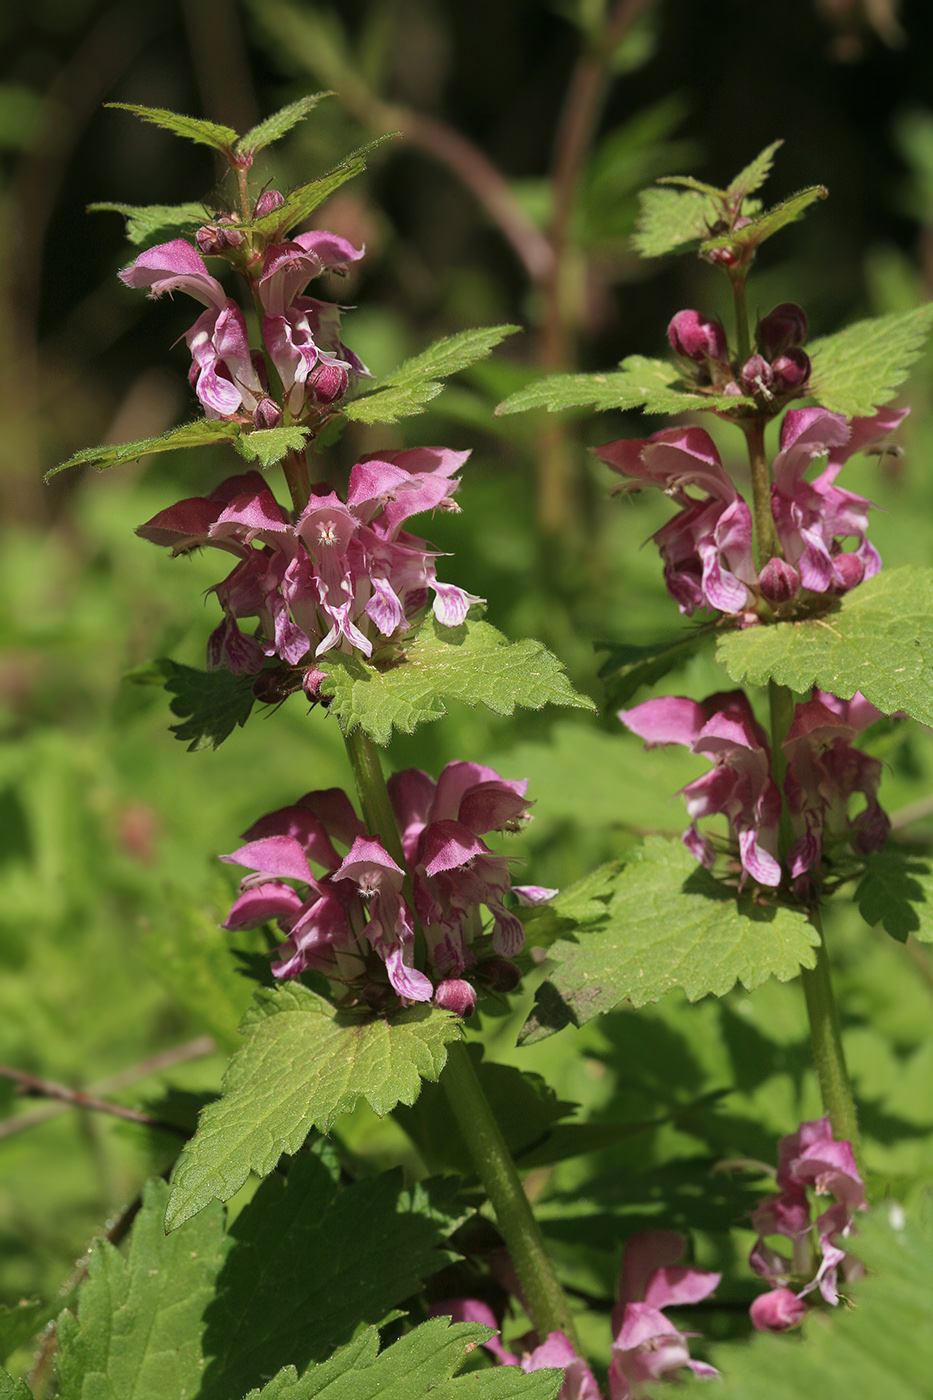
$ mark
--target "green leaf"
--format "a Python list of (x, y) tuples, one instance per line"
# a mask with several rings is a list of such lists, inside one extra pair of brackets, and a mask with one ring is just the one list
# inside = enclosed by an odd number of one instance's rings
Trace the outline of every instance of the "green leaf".
[(359, 727), (377, 743), (388, 744), (393, 728), (412, 734), (419, 723), (435, 720), (446, 714), (446, 701), (457, 700), (473, 705), (481, 703), (496, 714), (511, 715), (517, 706), (538, 709), (549, 703), (594, 709), (590, 700), (574, 692), (558, 660), (538, 642), (530, 639), (512, 643), (488, 623), (470, 620), (456, 628), (443, 627), (433, 616), (428, 619), (401, 661), (382, 671), (355, 656), (330, 651), (319, 663), (329, 672), (322, 686), (322, 695), (331, 696), (330, 711), (337, 715), (344, 735)]
[(707, 253), (715, 249), (728, 248), (746, 252), (755, 250), (765, 241), (787, 225), (798, 220), (809, 206), (818, 200), (826, 199), (829, 193), (824, 186), (814, 186), (801, 191), (775, 207), (753, 218), (749, 224), (717, 237), (705, 240), (701, 246), (701, 252)]
[(441, 392), (443, 385), (440, 380), (488, 356), (494, 347), (509, 335), (516, 333), (521, 328), (513, 325), (474, 328), (437, 341), (420, 354), (405, 362), (377, 386), (373, 392), (341, 406), (343, 413), (351, 420), (368, 423), (393, 423), (402, 417), (422, 411), (424, 404)]
[(634, 355), (626, 358), (617, 372), (547, 376), (510, 395), (495, 410), (496, 416), (540, 408), (555, 412), (578, 407), (591, 406), (599, 410), (616, 410), (642, 407), (643, 412), (673, 414), (691, 410), (734, 408), (737, 400), (720, 395), (706, 395), (678, 385), (683, 383), (680, 370), (671, 362)]
[(155, 437), (124, 444), (106, 444), (91, 448), (83, 449), (45, 474), (44, 480), (48, 481), (62, 471), (77, 465), (88, 465), (99, 471), (106, 470), (124, 462), (136, 460), (144, 456), (188, 448), (196, 448), (216, 443), (234, 441), (240, 432), (238, 425), (224, 421), (200, 419), (190, 423), (181, 425)]
[(846, 595), (836, 607), (807, 620), (754, 627), (721, 635), (716, 654), (734, 681), (762, 685), (771, 679), (799, 693), (808, 693), (813, 685), (846, 700), (857, 690), (888, 716), (900, 711), (928, 725), (933, 724), (933, 570), (909, 567), (883, 572)]
[(691, 1002), (710, 994), (723, 997), (739, 980), (749, 991), (773, 976), (784, 982), (796, 976), (801, 966), (814, 965), (817, 936), (803, 911), (756, 902), (754, 894), (735, 895), (701, 867), (680, 842), (652, 836), (620, 862), (609, 862), (557, 897), (535, 922), (536, 934), (543, 922), (552, 921), (559, 940), (549, 947), (549, 958), (557, 965), (537, 994), (536, 1005), (521, 1035), (530, 1044), (569, 1023), (579, 1025), (627, 1000), (637, 1008), (681, 987)]
[(742, 200), (759, 189), (766, 181), (771, 171), (775, 154), (783, 144), (783, 140), (778, 139), (767, 147), (731, 181), (725, 194), (731, 200)]
[[(0, 1306), (0, 1363), (5, 1363), (9, 1356), (32, 1338), (60, 1311), (62, 1304), (59, 1298), (52, 1306), (37, 1300), (29, 1301), (24, 1300), (16, 1305), (8, 1306)], [(0, 1396), (4, 1395), (0, 1386)]]
[(436, 1079), (446, 1061), (446, 1045), (461, 1034), (458, 1019), (436, 1009), (414, 1007), (389, 1020), (362, 1021), (339, 1017), (334, 1008), (299, 983), (272, 989), (259, 988), (241, 1027), (251, 1038), (228, 1065), (222, 1099), (203, 1110), (197, 1135), (185, 1149), (175, 1173), (166, 1226), (173, 1230), (213, 1199), (229, 1200), (252, 1171), (263, 1177), (273, 1169), (283, 1153), (295, 1153), (313, 1127), (325, 1133), (339, 1114), (350, 1111), (362, 1096), (379, 1116), (388, 1112), (399, 1102), (414, 1103), (422, 1078)]
[(238, 133), (233, 129), (216, 123), (194, 118), (168, 110), (121, 102), (105, 103), (107, 107), (125, 110), (133, 113), (145, 121), (170, 131), (179, 136), (196, 143), (208, 145), (231, 157), (238, 140)]
[(139, 684), (160, 684), (175, 697), (170, 703), (171, 712), (183, 719), (183, 723), (170, 726), (170, 730), (181, 742), (187, 742), (189, 752), (217, 748), (237, 727), (245, 725), (254, 703), (253, 685), (256, 677), (249, 675), (235, 675), (224, 669), (201, 671), (161, 657), (148, 666), (128, 674), (127, 679)]
[(889, 401), (908, 374), (909, 368), (919, 356), (933, 324), (933, 301), (916, 308), (854, 323), (834, 335), (818, 339), (808, 349), (812, 367), (808, 393), (827, 409), (850, 416), (872, 414), (878, 406)]
[(425, 1279), (456, 1257), (442, 1247), (464, 1216), (463, 1208), (451, 1207), (458, 1183), (449, 1177), (419, 1183), (406, 1191), (400, 1168), (340, 1189), (315, 1153), (302, 1153), (290, 1163), (287, 1178), (273, 1173), (233, 1222), (228, 1239), (229, 1251), (207, 1319), (202, 1347), (207, 1361), (197, 1394), (199, 1400), (224, 1400), (241, 1395), (287, 1363), (302, 1371), (312, 1362), (323, 1362), (361, 1326), (378, 1322), (420, 1288)]
[(607, 656), (599, 671), (599, 678), (605, 682), (613, 704), (625, 704), (643, 686), (652, 685), (671, 671), (686, 663), (708, 639), (715, 635), (716, 625), (708, 623), (692, 628), (673, 640), (642, 646), (623, 644), (597, 643), (596, 650), (606, 650)]
[(120, 203), (98, 202), (88, 205), (88, 212), (117, 212), (126, 219), (126, 236), (129, 242), (135, 245), (161, 241), (159, 235), (178, 228), (190, 228), (202, 225), (211, 217), (204, 203), (192, 202), (173, 206), (165, 205), (136, 206)]
[(160, 1180), (146, 1186), (143, 1209), (134, 1223), (128, 1259), (104, 1240), (90, 1254), (88, 1277), (80, 1291), (78, 1316), (65, 1311), (58, 1321), (59, 1377), (62, 1400), (85, 1400), (92, 1395), (114, 1400), (162, 1400), (198, 1394), (202, 1371), (202, 1339), (206, 1325), (204, 1313), (213, 1300), (217, 1274), (228, 1246), (223, 1237), (223, 1210), (214, 1206), (183, 1233), (166, 1238), (161, 1222), (167, 1188)]
[(319, 92), (307, 96), (287, 105), (252, 128), (236, 142), (236, 152), (238, 156), (250, 158), (260, 150), (278, 140), (296, 125), (307, 117), (320, 101), (335, 94), (331, 92)]
[[(831, 1310), (814, 1309), (803, 1323), (800, 1336), (784, 1337), (758, 1333), (740, 1343), (723, 1344), (713, 1350), (712, 1359), (723, 1373), (715, 1392), (725, 1400), (800, 1400), (801, 1396), (845, 1397), (850, 1400), (928, 1400), (933, 1369), (933, 1331), (928, 1324), (933, 1308), (933, 1232), (928, 1215), (922, 1223), (912, 1211), (906, 1221), (899, 1205), (881, 1202), (870, 1214), (858, 1220), (858, 1237), (851, 1241), (851, 1249), (866, 1265), (868, 1275), (844, 1288), (855, 1306), (841, 1305)], [(690, 1380), (682, 1393), (708, 1394), (705, 1384)]]
[(514, 1365), (472, 1371), (458, 1378), (454, 1375), (472, 1351), (491, 1335), (491, 1329), (472, 1323), (453, 1324), (443, 1316), (422, 1324), (379, 1354), (376, 1329), (367, 1330), (321, 1365), (312, 1368), (300, 1379), (292, 1367), (281, 1372), (260, 1391), (252, 1391), (246, 1400), (388, 1400), (459, 1400), (556, 1400), (564, 1378), (562, 1370), (546, 1369), (527, 1374)]
[(910, 934), (922, 942), (933, 942), (933, 861), (922, 852), (889, 842), (885, 849), (868, 857), (864, 874), (856, 890), (855, 896), (862, 918), (871, 926), (881, 924), (892, 937), (904, 943)]
[(649, 188), (639, 195), (640, 211), (633, 237), (633, 244), (638, 253), (645, 258), (658, 257), (673, 251), (699, 245), (719, 217), (719, 207), (715, 199), (697, 189)]
[(6, 1371), (0, 1370), (0, 1400), (33, 1400), (33, 1393), (22, 1379), (14, 1379)]
[(363, 172), (366, 167), (366, 155), (389, 138), (390, 134), (376, 138), (339, 163), (327, 174), (290, 192), (281, 206), (260, 217), (238, 225), (241, 230), (261, 235), (275, 241), (283, 236), (306, 217), (345, 183)]
[(234, 445), (241, 456), (248, 460), (258, 460), (262, 468), (266, 469), (284, 458), (290, 451), (299, 452), (303, 450), (310, 428), (292, 425), (243, 432), (236, 438)]

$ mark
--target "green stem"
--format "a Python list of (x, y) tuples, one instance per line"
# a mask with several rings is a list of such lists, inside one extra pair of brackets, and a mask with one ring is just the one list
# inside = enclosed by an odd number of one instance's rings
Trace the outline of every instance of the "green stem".
[[(809, 919), (819, 935), (816, 964), (813, 969), (800, 969), (810, 1028), (812, 1053), (824, 1110), (829, 1117), (834, 1138), (851, 1144), (859, 1168), (864, 1178), (855, 1102), (846, 1063), (838, 1011), (833, 988), (819, 905), (815, 903), (809, 910)], [(773, 776), (782, 794), (787, 764), (783, 745), (795, 715), (795, 697), (792, 691), (771, 680), (769, 684)], [(780, 855), (783, 863), (795, 838), (786, 799), (782, 804), (779, 843)]]
[(756, 565), (760, 571), (770, 559), (781, 553), (774, 527), (771, 505), (771, 470), (765, 451), (764, 438), (764, 418), (756, 417), (742, 423), (747, 441), (753, 491), (753, 511)]
[(556, 1275), (539, 1224), (532, 1211), (513, 1160), (463, 1042), (448, 1046), (448, 1059), (440, 1080), (464, 1139), (470, 1151), (515, 1266), (530, 1317), (542, 1342), (552, 1330), (562, 1331), (576, 1351), (582, 1354), (570, 1308)]
[(829, 1117), (835, 1139), (849, 1141), (860, 1171), (864, 1176), (856, 1108), (846, 1064), (837, 1005), (833, 990), (819, 907), (810, 910), (810, 919), (819, 935), (816, 966), (812, 969), (802, 969), (802, 980), (810, 1026), (812, 1051), (825, 1112)]
[(750, 340), (746, 300), (746, 274), (744, 271), (730, 278), (733, 292), (736, 328), (737, 359), (740, 367), (745, 364), (750, 354)]
[(282, 461), (283, 471), (296, 514), (301, 515), (310, 500), (310, 482), (305, 454), (301, 451), (290, 450)]

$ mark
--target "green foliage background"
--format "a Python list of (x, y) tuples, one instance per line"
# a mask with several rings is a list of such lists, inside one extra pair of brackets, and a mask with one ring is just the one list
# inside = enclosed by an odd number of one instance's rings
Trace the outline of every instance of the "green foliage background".
[[(192, 319), (182, 299), (153, 306), (124, 294), (113, 275), (129, 256), (116, 214), (83, 214), (88, 201), (199, 201), (217, 177), (210, 155), (100, 105), (107, 99), (173, 107), (245, 130), (272, 109), (327, 86), (340, 92), (270, 155), (273, 182), (289, 188), (316, 176), (414, 110), (442, 119), (493, 158), (532, 220), (547, 217), (551, 145), (580, 33), (568, 15), (591, 7), (414, 0), (340, 7), (277, 0), (157, 6), (48, 3), (0, 18), (4, 70), (0, 84), (0, 360), (6, 410), (0, 452), (3, 534), (0, 550), (0, 1061), (49, 1080), (99, 1091), (190, 1132), (199, 1106), (216, 1095), (254, 985), (242, 972), (265, 962), (264, 940), (218, 929), (234, 880), (216, 861), (254, 818), (306, 789), (350, 782), (339, 727), (293, 698), (212, 750), (189, 755), (170, 733), (165, 693), (120, 679), (159, 656), (201, 666), (218, 569), (210, 556), (171, 561), (132, 532), (179, 496), (207, 491), (240, 462), (224, 445), (40, 483), (44, 471), (91, 443), (157, 436), (191, 414), (184, 350), (167, 348)], [(636, 416), (575, 410), (556, 432), (543, 415), (493, 419), (493, 406), (541, 371), (542, 296), (464, 182), (411, 136), (379, 146), (364, 177), (338, 191), (320, 222), (369, 248), (366, 260), (331, 295), (361, 308), (345, 319), (346, 339), (381, 378), (437, 336), (508, 321), (527, 328), (411, 418), (389, 428), (353, 423), (332, 453), (345, 470), (365, 451), (437, 442), (472, 450), (457, 515), (429, 523), (450, 578), (488, 599), (488, 621), (510, 638), (540, 638), (602, 710), (499, 716), (452, 701), (446, 720), (391, 739), (386, 762), (437, 770), (451, 758), (471, 757), (530, 781), (537, 821), (514, 842), (531, 882), (564, 887), (629, 849), (637, 833), (678, 834), (685, 818), (670, 796), (704, 766), (678, 751), (643, 753), (607, 711), (595, 643), (635, 645), (678, 630), (654, 551), (640, 546), (668, 516), (662, 500), (608, 501), (609, 476), (584, 448), (643, 428)], [(846, 320), (910, 310), (931, 295), (933, 17), (917, 2), (877, 33), (858, 5), (845, 29), (807, 2), (789, 25), (785, 5), (702, 7), (672, 0), (649, 7), (617, 56), (570, 227), (572, 307), (564, 332), (568, 369), (611, 369), (627, 354), (663, 354), (665, 323), (684, 304), (714, 309), (715, 283), (694, 260), (643, 265), (630, 252), (637, 189), (658, 175), (686, 169), (719, 182), (781, 135), (769, 203), (820, 182), (831, 198), (766, 246), (753, 285), (762, 310), (788, 298), (806, 305), (813, 334), (830, 335)], [(746, 1329), (749, 1188), (744, 1177), (709, 1173), (724, 1158), (774, 1159), (776, 1138), (819, 1112), (800, 989), (775, 982), (689, 1005), (679, 993), (518, 1048), (535, 987), (518, 1008), (484, 1015), (478, 1039), (499, 1063), (542, 1074), (598, 1146), (588, 1157), (554, 1155), (540, 1167), (540, 1209), (565, 1278), (608, 1311), (624, 1238), (648, 1225), (692, 1226), (697, 1263), (723, 1270), (729, 1312), (703, 1318), (701, 1329), (728, 1342)], [(179, 1150), (175, 1135), (19, 1097), (0, 1079), (0, 1306), (0, 1360), (18, 1377), (32, 1365), (31, 1335), (57, 1309), (87, 1243)], [(837, 954), (846, 1036), (875, 1190), (903, 1199), (933, 1179), (933, 969), (925, 948), (868, 928), (846, 901), (829, 931)], [(933, 362), (927, 354), (910, 382), (902, 458), (855, 458), (844, 485), (877, 501), (871, 534), (888, 567), (933, 564)], [(412, 1180), (448, 1164), (431, 1133), (428, 1092), (394, 1121), (362, 1109), (337, 1121), (333, 1137), (367, 1177), (400, 1165)], [(920, 856), (933, 844), (933, 733), (888, 723), (866, 740), (887, 766), (880, 797)], [(660, 685), (698, 696), (733, 683), (706, 650)], [(566, 492), (560, 530), (540, 512), (541, 462), (557, 453)], [(736, 461), (741, 443), (714, 426), (722, 451)], [(605, 1366), (606, 1327), (586, 1339)], [(230, 1204), (234, 1224), (256, 1181)], [(620, 1136), (618, 1122), (651, 1125)]]

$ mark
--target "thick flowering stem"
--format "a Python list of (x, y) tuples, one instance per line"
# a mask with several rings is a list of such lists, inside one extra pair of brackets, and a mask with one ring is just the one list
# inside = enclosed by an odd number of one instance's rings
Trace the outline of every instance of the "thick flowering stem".
[(308, 504), (310, 497), (310, 482), (305, 452), (290, 450), (282, 461), (283, 471), (296, 514), (300, 515)]
[(814, 1061), (825, 1111), (829, 1118), (835, 1139), (849, 1141), (860, 1172), (864, 1175), (856, 1109), (844, 1055), (838, 1011), (833, 990), (819, 907), (815, 906), (810, 913), (810, 918), (820, 937), (814, 969), (803, 969), (801, 974), (809, 1020)]
[(744, 364), (749, 357), (750, 351), (750, 341), (746, 300), (746, 274), (744, 270), (730, 277), (734, 301), (736, 332), (737, 360), (740, 365)]
[(753, 511), (756, 565), (760, 571), (770, 559), (781, 553), (774, 525), (771, 503), (771, 471), (765, 451), (764, 438), (764, 420), (758, 416), (743, 423), (748, 447), (753, 493)]
[(449, 1045), (447, 1062), (440, 1081), (472, 1157), (515, 1266), (533, 1324), (542, 1342), (553, 1330), (562, 1332), (577, 1352), (581, 1350), (570, 1308), (559, 1283), (539, 1225), (526, 1196), (513, 1159), (462, 1041)]
[[(810, 1026), (812, 1053), (825, 1112), (829, 1117), (835, 1139), (849, 1141), (863, 1177), (856, 1108), (846, 1063), (837, 1005), (834, 994), (819, 905), (815, 903), (809, 911), (809, 918), (819, 936), (816, 965), (813, 969), (801, 968), (801, 975)], [(796, 698), (792, 691), (771, 680), (769, 686), (772, 760), (775, 781), (782, 792), (787, 764), (783, 745), (794, 717)], [(786, 800), (782, 805), (779, 846), (783, 861), (794, 839)]]

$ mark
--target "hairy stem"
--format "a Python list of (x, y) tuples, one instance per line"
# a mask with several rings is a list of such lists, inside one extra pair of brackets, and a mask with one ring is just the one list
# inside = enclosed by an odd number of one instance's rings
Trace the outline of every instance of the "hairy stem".
[(764, 420), (758, 416), (742, 423), (747, 441), (753, 492), (753, 512), (756, 566), (760, 571), (769, 560), (781, 552), (775, 531), (771, 507), (771, 472), (764, 445)]
[(736, 328), (737, 359), (741, 368), (750, 356), (750, 340), (746, 299), (746, 275), (744, 271), (730, 278), (733, 292)]
[(539, 1225), (526, 1196), (513, 1159), (462, 1041), (450, 1045), (441, 1083), (485, 1189), (518, 1274), (528, 1312), (541, 1341), (552, 1331), (561, 1331), (579, 1353), (580, 1345), (567, 1299), (559, 1283)]
[[(838, 1011), (833, 988), (819, 905), (815, 904), (809, 909), (809, 918), (820, 937), (814, 969), (801, 968), (801, 976), (810, 1027), (812, 1053), (824, 1109), (830, 1120), (834, 1138), (850, 1142), (860, 1170), (864, 1178), (855, 1103), (846, 1063)], [(778, 685), (772, 680), (769, 684), (773, 776), (783, 795), (786, 760), (783, 745), (794, 719), (795, 695), (786, 687)], [(794, 838), (787, 802), (782, 802), (779, 843), (781, 861), (785, 862)]]
[(301, 451), (290, 450), (282, 461), (282, 468), (296, 514), (301, 515), (310, 500), (310, 482), (305, 454)]

